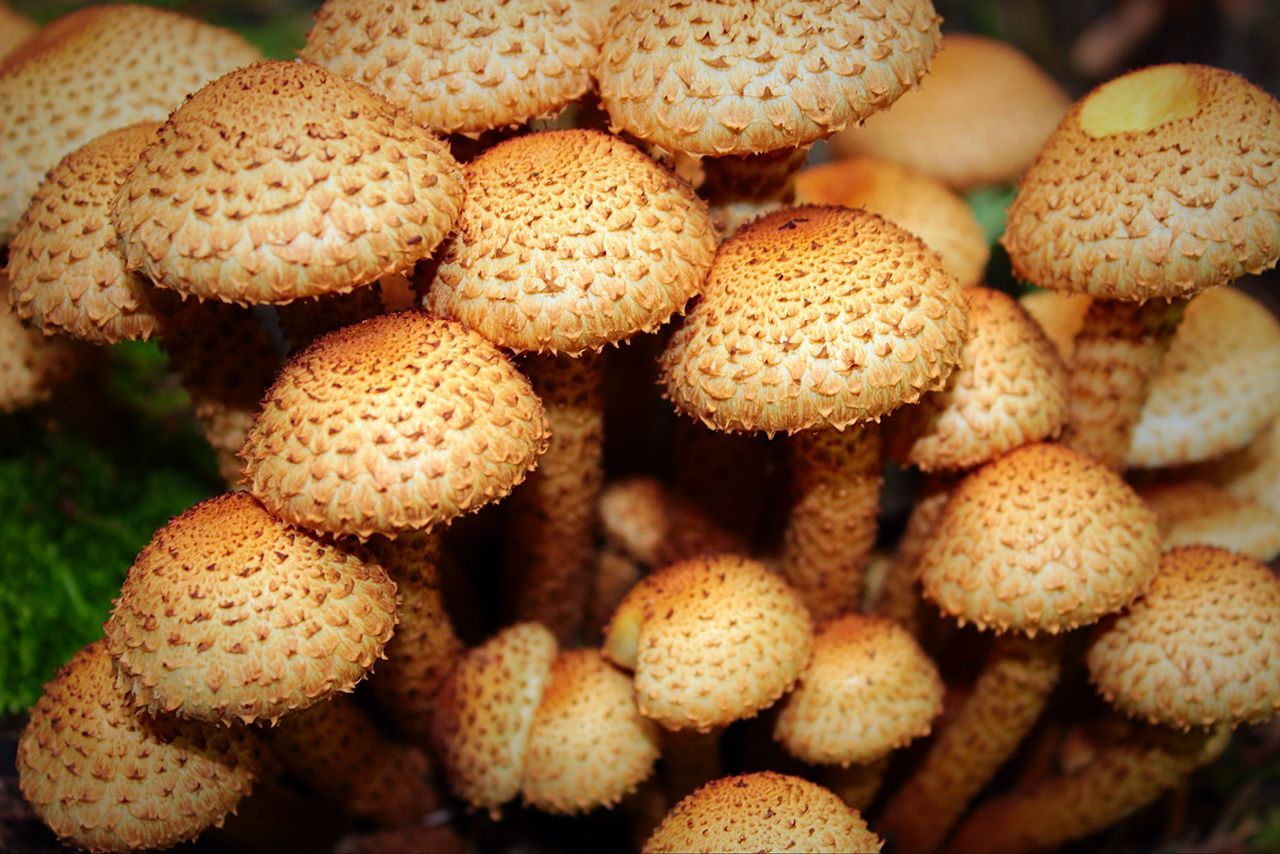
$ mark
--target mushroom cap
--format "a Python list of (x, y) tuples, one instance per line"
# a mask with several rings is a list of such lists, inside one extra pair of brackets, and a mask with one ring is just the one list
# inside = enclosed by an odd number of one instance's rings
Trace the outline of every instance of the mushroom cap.
[(1192, 545), (1212, 546), (1236, 552), (1266, 563), (1280, 556), (1280, 512), (1247, 498), (1236, 497), (1205, 481), (1177, 481), (1140, 490), (1141, 497), (1156, 514), (1164, 549)]
[(1063, 361), (1069, 365), (1073, 357), (1075, 339), (1083, 327), (1092, 298), (1085, 294), (1065, 294), (1044, 290), (1036, 290), (1022, 295), (1018, 301), (1023, 308), (1039, 325), (1054, 345)]
[(880, 418), (904, 403), (914, 403), (925, 393), (942, 387), (959, 358), (966, 325), (958, 282), (942, 269), (938, 256), (916, 237), (872, 213), (836, 207), (806, 206), (775, 211), (740, 229), (719, 248), (701, 296), (676, 330), (660, 360), (666, 393), (677, 408), (717, 430), (787, 432), (826, 426), (839, 428)]
[(612, 807), (650, 775), (661, 750), (658, 727), (638, 712), (629, 678), (606, 661), (598, 649), (563, 651), (553, 662), (549, 678), (528, 737), (522, 792), (524, 803), (547, 812), (569, 814), (588, 811), (599, 806)]
[(1273, 392), (1280, 387), (1280, 323), (1265, 306), (1241, 291), (1231, 288), (1217, 288), (1192, 299), (1152, 382), (1151, 389), (1133, 434), (1126, 463), (1129, 467), (1156, 468), (1204, 461), (1243, 447), (1280, 414), (1280, 397)]
[(828, 136), (890, 104), (924, 75), (939, 40), (939, 19), (930, 0), (903, 0), (889, 4), (848, 3), (837, 0), (687, 0), (659, 5), (643, 0), (625, 0), (614, 5), (596, 74), (602, 102), (615, 129), (676, 152), (702, 155), (755, 154), (800, 146)]
[(505, 629), (481, 645), (467, 651), (441, 686), (432, 725), (432, 740), (446, 770), (450, 786), (457, 795), (474, 806), (495, 811), (519, 793), (526, 769), (526, 755), (536, 714), (549, 683), (558, 649), (554, 635), (539, 623), (519, 623)]
[(467, 195), (457, 229), (445, 246), (425, 306), (434, 313), (466, 323), (500, 345), (514, 350), (578, 354), (661, 326), (697, 293), (714, 257), (716, 239), (706, 206), (687, 185), (623, 140), (596, 131), (576, 129), (521, 135), (486, 150), (466, 166)]
[(310, 530), (365, 536), (438, 525), (504, 496), (532, 470), (548, 442), (548, 430), (541, 404), (528, 382), (496, 348), (477, 333), (452, 322), (413, 311), (381, 315), (325, 335), (287, 363), (264, 399), (262, 410), (241, 451), (250, 488), (276, 516)]
[(961, 351), (960, 366), (953, 372), (945, 389), (926, 395), (917, 406), (901, 408), (890, 421), (888, 451), (899, 463), (916, 466), (925, 471), (969, 469), (1022, 445), (1057, 437), (1068, 420), (1068, 373), (1053, 344), (1016, 301), (1001, 292), (983, 287), (965, 289), (969, 333)]
[(103, 134), (65, 157), (48, 173), (19, 223), (9, 251), (10, 297), (19, 315), (47, 333), (64, 332), (75, 337), (102, 344), (150, 338), (172, 306), (163, 306), (147, 279), (126, 271), (115, 228), (110, 221), (110, 205), (119, 187), (145, 147), (154, 139), (159, 124), (141, 123)]
[(45, 175), (62, 157), (109, 130), (144, 121), (160, 122), (189, 94), (220, 75), (261, 58), (257, 50), (235, 33), (182, 15), (140, 5), (106, 5), (87, 8), (63, 17), (38, 32), (0, 64), (0, 115), (7, 117), (0, 131), (0, 150), (6, 152), (0, 170), (0, 243), (11, 237), (20, 218)]
[(113, 678), (112, 658), (101, 640), (79, 651), (45, 687), (18, 742), (17, 763), (20, 790), (38, 817), (64, 842), (92, 852), (166, 848), (194, 838), (208, 827), (219, 826), (260, 777), (264, 752), (252, 731), (241, 727), (221, 727), (170, 718), (153, 718), (134, 709)]
[(26, 326), (14, 312), (9, 298), (9, 281), (4, 273), (0, 271), (0, 413), (8, 413), (30, 406), (48, 399), (56, 386), (74, 374), (80, 362), (80, 352), (71, 341), (57, 337), (50, 337)]
[(841, 156), (867, 155), (893, 160), (958, 190), (1012, 181), (1031, 165), (1040, 147), (1058, 124), (1070, 101), (1057, 83), (1020, 50), (1004, 42), (970, 34), (946, 33), (922, 86), (860, 125), (841, 132), (831, 139), (832, 148)]
[(643, 563), (654, 565), (660, 561), (668, 535), (670, 499), (664, 484), (654, 477), (637, 476), (613, 481), (605, 486), (601, 491), (598, 503), (601, 532), (607, 542), (614, 545), (625, 554)]
[(445, 146), (396, 107), (357, 84), (307, 62), (263, 62), (228, 74), (195, 93), (170, 116), (128, 177), (115, 200), (112, 213), (129, 269), (142, 271), (158, 285), (190, 295), (239, 303), (286, 303), (298, 298), (345, 291), (407, 268), (429, 255), (450, 231), (462, 205), (462, 171)]
[(1125, 606), (1146, 589), (1155, 573), (1159, 557), (1159, 537), (1154, 515), (1120, 477), (1092, 458), (1058, 445), (1034, 444), (1022, 447), (984, 466), (956, 486), (918, 564), (924, 594), (949, 615), (985, 630), (1056, 633), (1086, 625)]
[(804, 761), (819, 764), (870, 764), (930, 732), (933, 720), (942, 712), (943, 684), (937, 668), (907, 629), (885, 617), (850, 613), (825, 624), (815, 636), (812, 659), (795, 690), (784, 700), (774, 728), (774, 736), (792, 755)]
[(956, 278), (962, 287), (975, 285), (982, 279), (990, 253), (986, 235), (966, 201), (937, 180), (892, 162), (868, 157), (833, 161), (804, 169), (795, 176), (795, 199), (797, 204), (829, 204), (863, 209), (876, 214), (916, 235), (929, 247), (941, 255), (943, 269)]
[(362, 84), (408, 111), (416, 123), (438, 132), (472, 135), (553, 114), (591, 89), (591, 72), (597, 61), (608, 9), (594, 0), (506, 0), (500, 4), (470, 0), (416, 0), (410, 3), (388, 4), (379, 0), (329, 0), (318, 10), (301, 57)]
[(1003, 240), (1017, 275), (1047, 289), (1137, 302), (1158, 297), (1184, 297), (1274, 265), (1280, 254), (1280, 104), (1243, 78), (1223, 70), (1197, 65), (1160, 65), (1133, 72), (1102, 85), (1076, 104), (1045, 144), (1032, 168), (1024, 175), (1009, 211)]
[(646, 577), (623, 600), (606, 630), (604, 654), (617, 664), (635, 670), (635, 697), (641, 713), (671, 730), (694, 728), (704, 731), (755, 715), (790, 690), (808, 662), (813, 640), (813, 623), (798, 594), (782, 578), (760, 563), (740, 556), (725, 555), (680, 561)]
[(6, 4), (0, 2), (0, 59), (4, 59), (20, 45), (32, 36), (39, 28), (37, 24), (25, 16), (13, 10)]
[(883, 842), (869, 829), (857, 811), (849, 807), (832, 791), (801, 778), (768, 771), (713, 780), (676, 804), (641, 848), (647, 854), (667, 852), (746, 852), (802, 850), (808, 852), (880, 852)]
[(1162, 556), (1159, 571), (1148, 592), (1100, 632), (1086, 655), (1091, 680), (1107, 700), (1130, 715), (1157, 724), (1182, 728), (1260, 722), (1275, 716), (1280, 709), (1280, 580), (1267, 566), (1250, 558), (1205, 545), (1173, 549)]
[(1252, 499), (1280, 513), (1280, 418), (1278, 418), (1242, 450), (1220, 460), (1197, 467), (1202, 475), (1210, 477), (1232, 495), (1241, 498)]
[(110, 652), (117, 659), (120, 685), (141, 709), (200, 720), (226, 723), (271, 720), (353, 688), (379, 659), (396, 623), (396, 587), (381, 567), (275, 519), (248, 493), (235, 492), (201, 502), (160, 529), (133, 563), (105, 630)]

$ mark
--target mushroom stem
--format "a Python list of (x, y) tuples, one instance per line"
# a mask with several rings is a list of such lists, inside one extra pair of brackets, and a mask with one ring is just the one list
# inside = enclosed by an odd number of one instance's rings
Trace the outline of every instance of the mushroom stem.
[(834, 766), (828, 769), (822, 780), (822, 784), (837, 794), (850, 807), (861, 812), (867, 810), (874, 801), (882, 786), (890, 761), (891, 756), (887, 756), (867, 764), (855, 764), (845, 767)]
[(590, 599), (587, 608), (587, 617), (584, 629), (584, 637), (588, 640), (594, 640), (602, 635), (612, 615), (628, 591), (638, 583), (645, 573), (642, 563), (617, 546), (606, 544), (598, 554), (592, 580)]
[(666, 792), (671, 802), (678, 801), (712, 780), (722, 775), (721, 744), (722, 726), (705, 732), (695, 730), (661, 730), (662, 746), (663, 780), (666, 785)]
[(929, 619), (932, 608), (926, 604), (920, 592), (917, 566), (927, 540), (939, 521), (954, 483), (951, 479), (934, 476), (926, 480), (917, 498), (873, 611), (904, 626), (917, 639), (921, 639), (925, 621)]
[(669, 521), (663, 562), (672, 562), (712, 554), (731, 552), (750, 554), (752, 540), (758, 536), (767, 491), (758, 487), (767, 477), (767, 450), (759, 436), (720, 433), (685, 418), (676, 422), (674, 455), (676, 465), (668, 509)]

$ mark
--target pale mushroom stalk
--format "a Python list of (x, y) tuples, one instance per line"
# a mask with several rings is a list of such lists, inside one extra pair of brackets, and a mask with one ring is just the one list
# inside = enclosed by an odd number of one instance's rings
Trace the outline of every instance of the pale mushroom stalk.
[(627, 593), (645, 575), (642, 563), (615, 545), (606, 544), (597, 555), (591, 578), (590, 596), (587, 607), (586, 620), (583, 631), (586, 639), (593, 641), (602, 634), (612, 614)]
[(853, 764), (846, 767), (830, 767), (822, 777), (822, 784), (834, 792), (850, 807), (861, 812), (867, 810), (873, 803), (883, 784), (891, 759), (890, 755), (866, 764)]
[(662, 760), (664, 768), (663, 779), (666, 785), (666, 792), (671, 801), (678, 801), (712, 780), (722, 775), (721, 742), (723, 726), (707, 732), (701, 732), (696, 730), (662, 731)]
[(926, 479), (916, 499), (873, 611), (897, 622), (919, 639), (922, 635), (925, 621), (930, 618), (928, 605), (921, 596), (919, 588), (918, 561), (928, 539), (940, 518), (955, 481), (951, 478), (933, 476)]
[(692, 421), (681, 419), (675, 425), (673, 486), (669, 493), (668, 514), (670, 518), (663, 555), (663, 563), (716, 553), (731, 552), (748, 553), (757, 538), (764, 511), (767, 491), (760, 486), (768, 476), (768, 449), (759, 436), (718, 433)]

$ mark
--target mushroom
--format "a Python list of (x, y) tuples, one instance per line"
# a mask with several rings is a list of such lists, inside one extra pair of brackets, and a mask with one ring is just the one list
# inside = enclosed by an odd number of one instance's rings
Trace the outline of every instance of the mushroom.
[(81, 361), (80, 352), (72, 341), (58, 337), (49, 337), (24, 325), (12, 309), (9, 297), (9, 282), (7, 277), (0, 271), (0, 413), (8, 413), (31, 406), (49, 399), (56, 387), (75, 373)]
[(1192, 545), (1213, 546), (1240, 553), (1260, 561), (1268, 562), (1280, 556), (1280, 512), (1247, 498), (1238, 498), (1205, 481), (1178, 480), (1141, 489), (1139, 494), (1156, 514), (1164, 548)]
[(1049, 290), (1033, 290), (1019, 297), (1019, 304), (1040, 326), (1055, 346), (1064, 362), (1069, 365), (1073, 357), (1075, 339), (1083, 327), (1092, 298), (1085, 294), (1065, 294)]
[(1199, 476), (1210, 479), (1236, 498), (1256, 501), (1280, 513), (1280, 417), (1267, 427), (1245, 448), (1220, 460), (1197, 466), (1192, 470)]
[(0, 2), (0, 60), (4, 60), (38, 30), (38, 25), (25, 16), (13, 10), (6, 4)]

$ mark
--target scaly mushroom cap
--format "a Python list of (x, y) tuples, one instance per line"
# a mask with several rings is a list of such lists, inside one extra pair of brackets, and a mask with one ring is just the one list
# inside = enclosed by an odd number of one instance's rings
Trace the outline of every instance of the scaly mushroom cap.
[(825, 426), (840, 428), (882, 417), (902, 404), (915, 402), (926, 392), (941, 388), (958, 360), (966, 326), (961, 291), (954, 278), (943, 271), (938, 256), (913, 235), (873, 214), (836, 207), (808, 206), (778, 210), (744, 227), (720, 246), (700, 298), (673, 335), (660, 360), (666, 393), (678, 409), (721, 431), (795, 431)]
[(555, 113), (591, 89), (591, 71), (597, 61), (608, 8), (591, 0), (505, 0), (499, 4), (469, 0), (421, 0), (393, 5), (377, 0), (328, 0), (318, 11), (301, 57), (364, 85), (408, 111), (417, 123), (444, 134), (463, 133), (471, 136)]
[(926, 655), (909, 631), (885, 617), (849, 613), (824, 625), (815, 638), (812, 659), (794, 692), (785, 699), (775, 724), (774, 736), (793, 756), (813, 764), (870, 764), (930, 732), (932, 721), (942, 712), (943, 684), (934, 662)]
[(1280, 581), (1266, 565), (1244, 556), (1211, 547), (1193, 546), (1170, 550), (1161, 558), (1160, 569), (1148, 592), (1101, 632), (1086, 655), (1091, 679), (1109, 702), (1131, 715), (1158, 724), (1183, 728), (1266, 721), (1280, 712)]
[(1196, 469), (1204, 476), (1210, 477), (1232, 495), (1241, 498), (1254, 500), (1280, 513), (1280, 418), (1278, 418), (1244, 449), (1221, 460), (1205, 464)]
[(918, 564), (924, 593), (949, 615), (987, 630), (1056, 633), (1085, 625), (1122, 608), (1148, 588), (1159, 560), (1159, 538), (1154, 515), (1119, 476), (1087, 456), (1058, 445), (1034, 444), (1017, 449), (978, 470), (956, 487)]
[(65, 339), (47, 336), (26, 326), (12, 310), (9, 295), (9, 282), (4, 273), (0, 271), (0, 413), (12, 412), (46, 400), (51, 396), (54, 388), (74, 373), (80, 361), (78, 352), (73, 343)]
[(928, 471), (970, 469), (1021, 445), (1057, 437), (1067, 422), (1067, 371), (1054, 346), (1040, 328), (1013, 299), (996, 290), (978, 287), (965, 289), (969, 335), (961, 351), (960, 366), (952, 374), (945, 389), (925, 396), (918, 406), (901, 408), (890, 421), (888, 451), (898, 462)]
[(298, 298), (351, 290), (387, 274), (403, 271), (429, 255), (450, 230), (462, 205), (462, 175), (449, 150), (400, 110), (362, 87), (307, 62), (265, 62), (228, 74), (192, 95), (169, 119), (126, 180), (114, 202), (112, 214), (130, 270), (140, 270), (158, 285), (191, 295), (240, 303), (286, 303)]
[(826, 0), (694, 0), (657, 4), (641, 0), (627, 0), (614, 6), (596, 75), (602, 100), (614, 128), (673, 151), (699, 155), (746, 155), (797, 147), (826, 137), (889, 105), (924, 76), (939, 39), (939, 18), (929, 0), (866, 4)]
[(1234, 288), (1218, 288), (1193, 298), (1152, 383), (1151, 390), (1134, 431), (1126, 464), (1132, 467), (1157, 468), (1203, 461), (1243, 447), (1280, 413), (1280, 397), (1272, 392), (1280, 387), (1280, 323), (1265, 306)]
[(840, 852), (880, 852), (883, 842), (871, 832), (857, 811), (850, 808), (833, 792), (801, 778), (768, 771), (713, 780), (679, 802), (667, 815), (642, 847), (645, 854), (661, 854), (665, 852), (750, 852), (773, 851)]
[(533, 468), (547, 444), (548, 432), (540, 403), (527, 381), (489, 341), (460, 325), (415, 311), (379, 316), (325, 335), (285, 365), (264, 400), (262, 410), (241, 451), (251, 491), (278, 517), (311, 530), (365, 536), (438, 525), (504, 496)]
[(641, 715), (636, 707), (630, 678), (609, 664), (597, 649), (586, 649), (561, 652), (552, 665), (550, 677), (533, 721), (526, 749), (524, 778), (521, 788), (524, 803), (546, 812), (568, 814), (585, 812), (599, 806), (612, 807), (650, 775), (660, 752), (659, 730), (654, 723)]
[(1212, 546), (1239, 553), (1263, 562), (1268, 562), (1280, 555), (1280, 512), (1250, 499), (1236, 497), (1205, 481), (1180, 481), (1151, 487), (1140, 491), (1141, 497), (1156, 514), (1164, 549), (1192, 545)]
[(214, 723), (271, 721), (355, 686), (379, 659), (395, 625), (396, 591), (382, 568), (273, 518), (253, 497), (239, 491), (204, 501), (168, 523), (136, 557), (105, 629), (110, 652), (118, 661), (120, 684), (141, 708)]
[(921, 87), (862, 124), (837, 134), (830, 143), (841, 156), (868, 155), (895, 161), (962, 191), (972, 187), (1012, 181), (1030, 166), (1042, 144), (1058, 124), (1070, 103), (1056, 82), (1018, 49), (1001, 41), (968, 34), (950, 33), (943, 36), (941, 46)]
[(221, 727), (170, 718), (153, 718), (136, 711), (114, 681), (112, 660), (104, 642), (98, 641), (78, 652), (46, 686), (17, 745), (19, 788), (37, 816), (65, 843), (93, 852), (166, 848), (194, 838), (208, 827), (219, 826), (260, 776), (264, 752), (252, 732), (242, 727)]
[(601, 492), (598, 504), (601, 530), (605, 540), (632, 558), (652, 566), (660, 561), (668, 535), (670, 499), (663, 482), (651, 477), (630, 477), (609, 483)]
[(11, 9), (7, 5), (0, 3), (0, 59), (4, 59), (20, 45), (32, 36), (39, 28), (37, 24), (25, 16)]
[(1240, 276), (1272, 267), (1280, 255), (1280, 106), (1272, 97), (1233, 73), (1198, 65), (1160, 65), (1134, 72), (1100, 86), (1075, 105), (1041, 150), (1036, 162), (1022, 178), (1003, 239), (1017, 275), (1045, 288), (1136, 302), (1157, 297), (1187, 297)]
[(705, 205), (684, 183), (621, 139), (594, 131), (577, 129), (532, 134), (508, 140), (487, 150), (466, 166), (467, 195), (457, 229), (445, 247), (425, 306), (434, 313), (464, 322), (500, 345), (514, 350), (578, 354), (661, 326), (698, 291), (715, 254), (715, 235)]
[(1020, 305), (1039, 325), (1055, 346), (1064, 363), (1069, 365), (1073, 356), (1075, 339), (1083, 327), (1092, 298), (1085, 294), (1062, 294), (1052, 291), (1030, 291), (1019, 298)]
[(862, 157), (835, 161), (804, 169), (795, 176), (795, 200), (797, 204), (828, 204), (863, 209), (876, 214), (914, 234), (942, 256), (942, 267), (964, 286), (975, 285), (982, 279), (990, 252), (985, 233), (966, 201), (934, 179), (886, 160)]
[(790, 690), (808, 662), (813, 640), (813, 623), (798, 594), (764, 565), (736, 555), (683, 560), (647, 577), (625, 597), (606, 630), (604, 652), (614, 662), (635, 671), (635, 694), (641, 713), (672, 730), (694, 728), (705, 731), (756, 714)]
[(0, 63), (0, 114), (6, 117), (0, 132), (0, 148), (5, 154), (0, 170), (0, 244), (9, 238), (47, 172), (67, 154), (110, 130), (143, 121), (161, 122), (186, 96), (220, 75), (260, 59), (259, 52), (235, 33), (185, 16), (140, 5), (111, 5), (86, 8), (53, 22)]
[(518, 795), (525, 774), (526, 754), (535, 717), (551, 678), (552, 668), (558, 649), (554, 635), (539, 623), (520, 623), (505, 629), (483, 644), (467, 651), (441, 686), (432, 723), (432, 740), (445, 768), (452, 791), (467, 802), (496, 814), (500, 806)]

